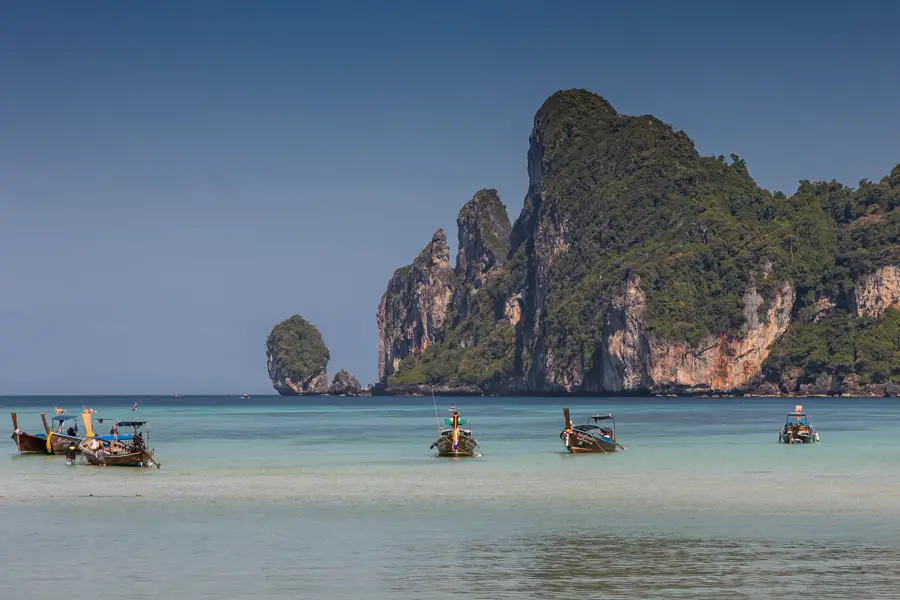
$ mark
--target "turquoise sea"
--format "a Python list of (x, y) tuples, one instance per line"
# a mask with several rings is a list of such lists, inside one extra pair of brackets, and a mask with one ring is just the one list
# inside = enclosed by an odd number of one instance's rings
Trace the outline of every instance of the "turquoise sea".
[[(96, 409), (96, 417), (151, 420), (151, 442), (162, 469), (66, 467), (61, 457), (18, 456), (7, 432), (0, 441), (0, 586), (3, 598), (55, 599), (60, 596), (105, 594), (137, 599), (354, 598), (794, 598), (900, 598), (900, 401), (889, 399), (437, 398), (441, 420), (455, 401), (485, 451), (483, 459), (453, 460), (434, 458), (435, 414), (431, 398), (129, 397), (0, 397), (2, 412), (18, 411), (22, 430), (40, 430), (39, 412), (60, 406), (77, 415), (83, 404)], [(614, 455), (567, 455), (559, 438), (563, 406), (570, 406), (575, 422), (598, 412), (614, 412), (619, 440), (628, 450)], [(783, 417), (800, 402), (823, 439), (817, 446), (786, 446), (775, 443)]]

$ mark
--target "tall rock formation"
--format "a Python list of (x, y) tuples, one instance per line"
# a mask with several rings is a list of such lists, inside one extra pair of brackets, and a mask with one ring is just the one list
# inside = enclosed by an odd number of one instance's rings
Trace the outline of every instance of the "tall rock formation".
[(477, 192), (471, 200), (463, 206), (457, 217), (458, 237), (458, 250), (455, 271), (457, 278), (457, 287), (454, 293), (456, 304), (455, 325), (470, 313), (477, 294), (485, 285), (489, 278), (499, 273), (507, 259), (511, 226), (505, 207), (494, 189), (485, 189)]
[(506, 261), (509, 250), (509, 238), (511, 226), (505, 207), (494, 189), (484, 189), (476, 193), (470, 201), (463, 206), (457, 217), (458, 237), (458, 250), (455, 271), (461, 281), (468, 283), (475, 289), (480, 289), (483, 285), (486, 275), (493, 270), (501, 268)]
[[(584, 90), (565, 90), (548, 97), (535, 116), (527, 157), (528, 189), (520, 215), (511, 229), (495, 191), (482, 189), (459, 213), (459, 250), (454, 283), (445, 275), (435, 277), (416, 263), (395, 273), (379, 309), (379, 375), (390, 392), (393, 383), (422, 388), (481, 390), (487, 393), (725, 393), (777, 388), (787, 393), (821, 390), (845, 393), (900, 389), (900, 370), (891, 349), (900, 345), (900, 166), (879, 183), (864, 182), (855, 190), (833, 182), (802, 182), (794, 196), (759, 189), (740, 156), (700, 157), (688, 135), (651, 116), (624, 116), (603, 98)], [(439, 261), (439, 273), (449, 272), (447, 261)], [(440, 282), (436, 285), (411, 284), (411, 280)]]
[(274, 326), (267, 339), (267, 369), (274, 388), (283, 396), (326, 393), (328, 389), (328, 381), (326, 371), (330, 353), (318, 329), (298, 314)]
[(450, 265), (450, 252), (446, 242), (446, 235), (443, 229), (438, 229), (431, 240), (411, 264), (395, 271), (382, 298), (377, 311), (377, 324), (379, 333), (378, 366), (379, 379), (384, 380), (398, 369), (400, 361), (410, 356), (419, 357), (432, 344), (440, 338), (451, 301), (455, 279), (454, 272)]

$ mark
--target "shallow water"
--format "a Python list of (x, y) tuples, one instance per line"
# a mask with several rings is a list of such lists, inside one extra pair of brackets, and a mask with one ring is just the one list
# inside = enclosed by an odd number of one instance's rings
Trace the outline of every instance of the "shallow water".
[[(137, 416), (151, 420), (151, 440), (162, 469), (66, 467), (60, 457), (16, 456), (14, 443), (6, 438), (0, 452), (0, 531), (2, 560), (4, 593), (40, 599), (58, 596), (46, 575), (48, 557), (63, 570), (69, 590), (123, 589), (133, 598), (415, 598), (460, 595), (476, 598), (565, 598), (613, 594), (629, 598), (779, 598), (811, 592), (818, 597), (897, 598), (900, 587), (900, 401), (861, 399), (805, 399), (803, 403), (823, 442), (813, 446), (777, 445), (777, 431), (794, 401), (766, 399), (681, 399), (438, 398), (441, 420), (454, 399), (485, 452), (481, 460), (436, 459), (428, 449), (435, 436), (435, 412), (430, 398), (311, 399), (192, 397), (141, 399)], [(564, 403), (577, 421), (599, 411), (616, 413), (618, 438), (629, 450), (615, 455), (566, 455), (559, 438)], [(41, 428), (38, 412), (60, 405), (77, 414), (84, 403), (105, 417), (132, 418), (131, 398), (6, 398), (0, 398), (0, 410), (19, 412), (22, 430)], [(96, 552), (82, 551), (92, 541)]]

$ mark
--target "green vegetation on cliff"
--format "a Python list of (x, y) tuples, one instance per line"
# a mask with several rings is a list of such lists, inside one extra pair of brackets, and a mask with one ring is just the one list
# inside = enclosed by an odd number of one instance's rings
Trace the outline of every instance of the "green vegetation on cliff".
[(279, 377), (287, 377), (296, 382), (305, 380), (319, 373), (324, 373), (330, 358), (330, 353), (318, 329), (299, 315), (295, 315), (276, 325), (267, 338), (267, 358), (276, 364), (270, 368), (270, 373), (277, 371)]
[[(405, 359), (389, 383), (475, 384), (483, 386), (551, 369), (532, 380), (561, 381), (573, 373), (600, 378), (599, 358), (604, 344), (604, 322), (617, 291), (628, 277), (638, 275), (646, 301), (642, 316), (652, 337), (694, 347), (716, 335), (738, 335), (745, 323), (744, 297), (751, 286), (764, 298), (758, 314), (763, 321), (781, 282), (790, 282), (796, 291), (795, 314), (822, 297), (832, 298), (840, 310), (815, 325), (800, 320), (793, 333), (776, 346), (770, 367), (779, 372), (790, 365), (800, 368), (806, 381), (823, 369), (842, 375), (856, 375), (861, 382), (880, 382), (892, 376), (885, 355), (892, 338), (893, 314), (881, 321), (860, 320), (846, 313), (848, 297), (859, 278), (884, 265), (900, 263), (900, 165), (879, 183), (863, 181), (856, 190), (834, 182), (801, 182), (793, 196), (761, 190), (739, 156), (700, 157), (688, 135), (651, 116), (620, 115), (605, 99), (583, 90), (567, 90), (552, 95), (537, 112), (529, 155), (530, 190), (510, 235), (511, 245), (501, 272), (491, 273), (482, 289), (473, 294), (471, 282), (461, 281), (456, 294), (472, 295), (465, 303), (455, 298), (441, 338), (417, 358)], [(520, 297), (521, 318), (515, 326), (508, 318), (509, 301)]]
[[(700, 157), (688, 136), (651, 116), (630, 117), (618, 114), (601, 97), (585, 92), (566, 92), (552, 96), (538, 114), (547, 171), (544, 175), (542, 204), (563, 218), (570, 247), (555, 260), (546, 298), (548, 333), (554, 347), (569, 355), (556, 357), (590, 364), (600, 340), (601, 321), (613, 287), (630, 274), (639, 275), (647, 300), (645, 315), (650, 330), (663, 339), (695, 345), (710, 334), (736, 333), (744, 323), (742, 298), (752, 282), (767, 300), (777, 280), (793, 278), (834, 252), (834, 233), (829, 233), (823, 208), (805, 198), (786, 199), (761, 190), (750, 176), (744, 161), (734, 154), (730, 164), (722, 157)], [(771, 265), (771, 276), (763, 282), (765, 265)], [(520, 222), (531, 217), (527, 205)]]
[(882, 319), (857, 318), (846, 311), (838, 311), (815, 323), (796, 323), (775, 347), (768, 361), (767, 368), (772, 378), (780, 382), (791, 381), (797, 384), (811, 384), (823, 373), (843, 379), (854, 374), (860, 384), (882, 384), (891, 381), (900, 381), (900, 310), (892, 309), (887, 310)]
[[(431, 345), (420, 358), (410, 357), (403, 361), (398, 372), (389, 378), (391, 385), (405, 385), (426, 384), (455, 386), (472, 385), (488, 388), (506, 378), (513, 372), (515, 356), (515, 327), (504, 317), (505, 295), (509, 288), (510, 272), (503, 272), (489, 278), (485, 286), (476, 293), (465, 319), (445, 329), (443, 342)], [(447, 323), (455, 323), (458, 308), (452, 308)]]

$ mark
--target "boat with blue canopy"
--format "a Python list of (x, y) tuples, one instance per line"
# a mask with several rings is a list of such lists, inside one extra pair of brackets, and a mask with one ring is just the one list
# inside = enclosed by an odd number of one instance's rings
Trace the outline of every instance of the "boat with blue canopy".
[(467, 424), (466, 420), (461, 418), (459, 412), (454, 405), (449, 409), (451, 414), (450, 419), (444, 419), (444, 427), (439, 427), (439, 438), (431, 445), (430, 449), (437, 448), (439, 457), (479, 457), (482, 453), (477, 441), (473, 438), (471, 429), (465, 429), (461, 427)]
[[(88, 463), (99, 466), (160, 467), (160, 463), (154, 458), (153, 451), (147, 446), (150, 442), (150, 422), (141, 420), (121, 421), (117, 419), (112, 419), (113, 424), (108, 434), (100, 434), (94, 432), (92, 417), (93, 409), (86, 409), (82, 414), (87, 436), (78, 446)], [(97, 418), (97, 423), (102, 424), (110, 419)], [(147, 436), (146, 441), (140, 431), (146, 427)], [(124, 428), (125, 432), (121, 432), (120, 428)], [(131, 432), (126, 432), (129, 427)]]
[[(569, 452), (574, 454), (581, 453), (608, 453), (626, 449), (616, 441), (615, 420), (613, 414), (600, 414), (592, 416), (588, 423), (576, 425), (571, 422), (569, 408), (563, 408), (565, 427), (560, 434), (560, 438)], [(611, 422), (611, 427), (597, 424), (606, 421)]]
[(785, 422), (779, 433), (778, 438), (779, 443), (793, 444), (802, 443), (814, 443), (819, 442), (819, 434), (809, 422), (807, 415), (803, 410), (802, 405), (796, 405), (794, 411), (786, 414)]
[(10, 438), (15, 441), (20, 454), (66, 454), (70, 445), (80, 443), (81, 439), (77, 437), (78, 433), (78, 426), (74, 416), (64, 415), (63, 409), (57, 409), (57, 416), (53, 417), (51, 426), (47, 419), (45, 412), (41, 412), (40, 416), (43, 424), (43, 433), (29, 433), (19, 429), (18, 416), (15, 412), (11, 413), (13, 424), (13, 432)]
[(79, 431), (76, 415), (66, 415), (61, 412), (52, 418), (52, 424), (49, 425), (43, 412), (42, 418), (45, 429), (47, 441), (47, 445), (50, 449), (49, 453), (63, 455), (68, 454), (70, 446), (75, 446), (76, 450), (82, 439), (78, 437)]

